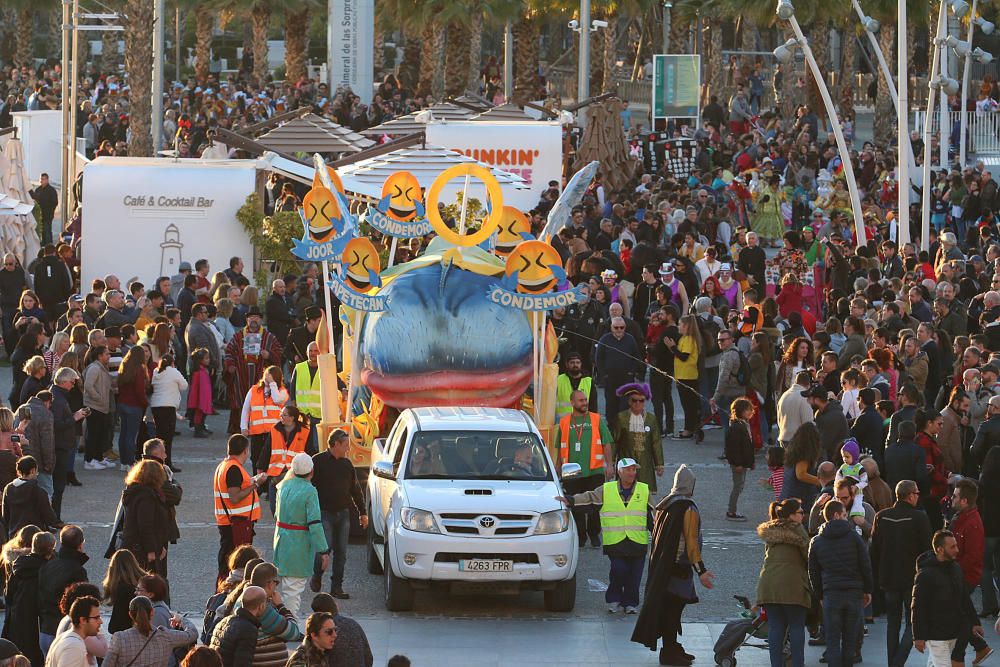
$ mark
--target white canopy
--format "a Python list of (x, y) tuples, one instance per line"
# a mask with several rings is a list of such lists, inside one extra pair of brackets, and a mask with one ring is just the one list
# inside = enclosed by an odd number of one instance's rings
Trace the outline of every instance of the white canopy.
[(34, 207), (33, 201), (29, 195), (30, 185), (24, 166), (24, 155), (22, 143), (17, 139), (9, 139), (0, 155), (0, 253), (12, 253), (17, 257), (23, 266), (36, 257), (41, 244), (37, 233), (35, 217), (31, 214)]

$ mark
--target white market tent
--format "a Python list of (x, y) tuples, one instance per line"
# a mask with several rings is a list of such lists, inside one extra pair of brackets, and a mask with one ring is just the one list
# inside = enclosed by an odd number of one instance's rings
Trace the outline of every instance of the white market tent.
[(24, 267), (36, 256), (40, 247), (40, 242), (36, 229), (36, 222), (32, 212), (34, 204), (29, 194), (30, 185), (25, 168), (23, 147), (19, 139), (9, 139), (0, 154), (0, 254), (9, 252), (15, 255)]
[(333, 153), (340, 155), (359, 152), (375, 145), (374, 141), (334, 122), (327, 118), (310, 113), (297, 118), (292, 119), (258, 137), (256, 141), (276, 151), (291, 154), (305, 152)]
[(523, 122), (528, 122), (537, 120), (537, 118), (531, 116), (515, 104), (510, 103), (506, 103), (469, 118), (468, 120), (477, 121), (508, 122), (512, 121)]

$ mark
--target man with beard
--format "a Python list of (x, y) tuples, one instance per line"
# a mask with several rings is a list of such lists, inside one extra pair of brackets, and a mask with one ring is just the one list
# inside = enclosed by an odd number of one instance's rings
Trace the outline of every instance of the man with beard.
[(225, 348), (224, 363), (224, 371), (227, 384), (227, 392), (230, 406), (229, 433), (240, 433), (240, 418), (245, 397), (251, 386), (259, 382), (265, 367), (273, 365), (280, 368), (282, 364), (282, 347), (277, 338), (262, 326), (262, 313), (258, 307), (252, 307), (248, 310), (246, 327), (236, 333)]
[(582, 359), (580, 354), (576, 352), (568, 352), (565, 358), (565, 373), (559, 375), (557, 379), (556, 422), (573, 411), (571, 396), (574, 391), (581, 391), (588, 399), (588, 410), (594, 413), (598, 412), (598, 403), (593, 378), (584, 376), (582, 366)]
[(702, 586), (711, 590), (715, 576), (702, 562), (700, 513), (692, 498), (696, 481), (695, 474), (683, 463), (676, 472), (670, 494), (657, 505), (652, 534), (652, 546), (645, 598), (631, 640), (655, 651), (662, 637), (662, 647), (659, 653), (659, 664), (687, 667), (695, 660), (677, 640), (681, 627), (681, 618), (685, 605), (698, 603), (693, 574), (697, 574)]

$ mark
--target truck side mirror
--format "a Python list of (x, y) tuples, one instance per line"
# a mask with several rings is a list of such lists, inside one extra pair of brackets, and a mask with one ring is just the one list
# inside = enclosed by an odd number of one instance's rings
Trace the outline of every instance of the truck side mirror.
[(577, 477), (582, 474), (582, 469), (580, 465), (576, 463), (563, 463), (560, 473), (560, 479), (567, 479)]
[(373, 473), (376, 477), (388, 480), (395, 481), (396, 475), (394, 468), (394, 464), (390, 461), (377, 461), (372, 468)]

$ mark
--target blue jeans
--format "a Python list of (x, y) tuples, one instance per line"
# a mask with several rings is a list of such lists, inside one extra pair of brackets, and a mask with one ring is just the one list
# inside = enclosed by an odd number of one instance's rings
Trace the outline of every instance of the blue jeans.
[(618, 604), (624, 607), (639, 607), (639, 588), (644, 569), (645, 555), (638, 557), (629, 557), (609, 556), (610, 562), (609, 585), (605, 597), (607, 604)]
[(55, 639), (55, 635), (46, 634), (46, 633), (39, 632), (39, 644), (43, 657), (47, 657), (49, 651)]
[(50, 473), (45, 473), (39, 472), (37, 479), (39, 487), (45, 491), (51, 501), (54, 492), (53, 475)]
[(985, 537), (985, 549), (981, 585), (983, 612), (996, 611), (998, 607), (996, 576), (1000, 568), (1000, 538), (994, 537)]
[(141, 408), (124, 404), (118, 404), (118, 410), (121, 420), (121, 425), (118, 444), (120, 460), (123, 465), (131, 465), (135, 463), (136, 457), (136, 443), (138, 435), (140, 422), (145, 411)]
[(768, 644), (771, 667), (784, 667), (784, 652), (785, 636), (787, 632), (791, 650), (791, 667), (803, 667), (804, 663), (805, 631), (806, 608), (799, 605), (770, 603), (764, 605), (768, 624)]
[[(888, 666), (893, 667), (904, 667), (912, 648), (911, 605), (911, 588), (897, 591), (885, 591), (885, 599), (887, 624), (886, 637)], [(902, 635), (899, 634), (902, 627)]]
[(824, 591), (823, 604), (823, 619), (825, 628), (827, 664), (831, 667), (851, 667), (853, 659), (859, 650), (862, 625), (862, 595), (860, 591)]
[(318, 443), (318, 428), (321, 422), (320, 418), (315, 417), (308, 415), (310, 426), (310, 430), (305, 447), (305, 452), (311, 456), (319, 452)]
[[(342, 589), (350, 530), (350, 509), (345, 509), (335, 512), (321, 510), (321, 518), (330, 554), (332, 555), (331, 570), (331, 590)], [(322, 576), (322, 554), (317, 554), (314, 563), (314, 574)]]

